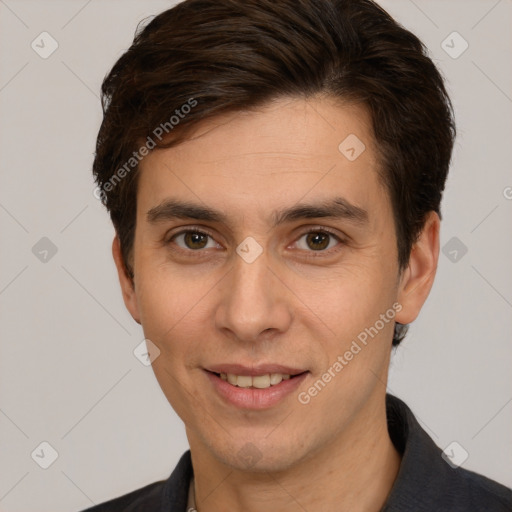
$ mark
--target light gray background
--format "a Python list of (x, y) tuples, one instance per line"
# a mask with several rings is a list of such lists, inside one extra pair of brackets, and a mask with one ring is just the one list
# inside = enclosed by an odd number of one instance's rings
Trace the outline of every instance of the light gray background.
[[(138, 22), (173, 5), (167, 1), (33, 1), (0, 0), (0, 86), (1, 162), (0, 215), (1, 237), (0, 296), (2, 340), (0, 364), (0, 511), (76, 511), (166, 477), (188, 446), (182, 423), (165, 400), (150, 368), (142, 365), (131, 353), (143, 338), (141, 329), (124, 309), (110, 252), (113, 231), (106, 212), (92, 194), (93, 183), (90, 171), (101, 112), (98, 96), (102, 79), (115, 61), (130, 45)], [(512, 486), (512, 402), (511, 369), (512, 285), (511, 190), (511, 43), (512, 1), (385, 0), (380, 3), (426, 43), (445, 76), (455, 105), (459, 134), (443, 204), (442, 246), (456, 236), (469, 250), (454, 263), (441, 253), (437, 279), (427, 305), (392, 361), (389, 389), (408, 403), (436, 442), (443, 448), (455, 440), (470, 454), (463, 466)], [(42, 59), (30, 46), (43, 30), (49, 32), (60, 46), (48, 59)], [(57, 460), (45, 471), (30, 456), (43, 440), (49, 442), (59, 454)], [(440, 45), (455, 30), (469, 43), (469, 48), (455, 60)], [(32, 253), (32, 246), (47, 236), (58, 249), (45, 264)], [(460, 50), (461, 40), (447, 43)]]

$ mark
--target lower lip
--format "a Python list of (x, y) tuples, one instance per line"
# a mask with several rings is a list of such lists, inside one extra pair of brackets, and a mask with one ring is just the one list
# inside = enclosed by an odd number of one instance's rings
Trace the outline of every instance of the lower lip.
[(234, 386), (223, 380), (215, 374), (205, 370), (207, 376), (221, 397), (229, 403), (243, 409), (258, 410), (269, 408), (277, 404), (285, 397), (297, 390), (297, 389), (307, 376), (309, 372), (306, 372), (295, 377), (282, 381), (278, 384), (265, 389), (251, 388), (245, 388)]

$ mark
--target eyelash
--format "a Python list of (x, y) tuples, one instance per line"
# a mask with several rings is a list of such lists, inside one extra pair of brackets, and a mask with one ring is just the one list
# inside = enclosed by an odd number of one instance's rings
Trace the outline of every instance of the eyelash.
[[(310, 258), (314, 258), (321, 257), (325, 255), (331, 255), (338, 252), (347, 242), (329, 229), (324, 227), (313, 227), (301, 233), (294, 243), (295, 243), (303, 237), (311, 233), (326, 234), (334, 238), (338, 243), (335, 247), (327, 250), (312, 251), (300, 250), (310, 254), (305, 255), (305, 257)], [(213, 235), (202, 227), (200, 229), (191, 228), (180, 231), (165, 239), (163, 244), (172, 248), (170, 249), (177, 252), (187, 253), (188, 256), (203, 258), (203, 254), (204, 250), (200, 249), (195, 250), (191, 249), (184, 249), (178, 246), (178, 248), (171, 247), (173, 240), (178, 236), (189, 233), (194, 233), (208, 236), (212, 239), (215, 240)]]

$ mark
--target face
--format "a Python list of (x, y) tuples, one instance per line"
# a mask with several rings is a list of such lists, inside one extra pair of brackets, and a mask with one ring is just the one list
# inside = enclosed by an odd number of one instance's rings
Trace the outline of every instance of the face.
[(399, 274), (396, 236), (389, 197), (378, 176), (379, 164), (369, 116), (362, 106), (344, 105), (327, 98), (278, 100), (256, 111), (226, 115), (203, 123), (190, 140), (174, 148), (154, 151), (141, 162), (138, 190), (136, 231), (133, 252), (134, 287), (120, 273), (125, 301), (134, 318), (142, 324), (145, 336), (161, 351), (153, 363), (154, 372), (168, 400), (185, 424), (191, 448), (235, 468), (247, 468), (248, 462), (253, 470), (283, 470), (323, 450), (330, 450), (346, 433), (371, 421), (377, 399), (383, 401), (394, 321), (409, 322), (418, 312), (417, 302), (404, 294), (411, 271)]

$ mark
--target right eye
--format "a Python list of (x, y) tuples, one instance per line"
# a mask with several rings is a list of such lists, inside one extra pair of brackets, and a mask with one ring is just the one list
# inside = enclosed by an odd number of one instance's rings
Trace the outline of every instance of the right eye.
[(192, 251), (197, 251), (203, 249), (214, 248), (218, 245), (209, 234), (196, 230), (184, 230), (174, 235), (170, 238), (168, 243), (174, 242), (182, 249)]

